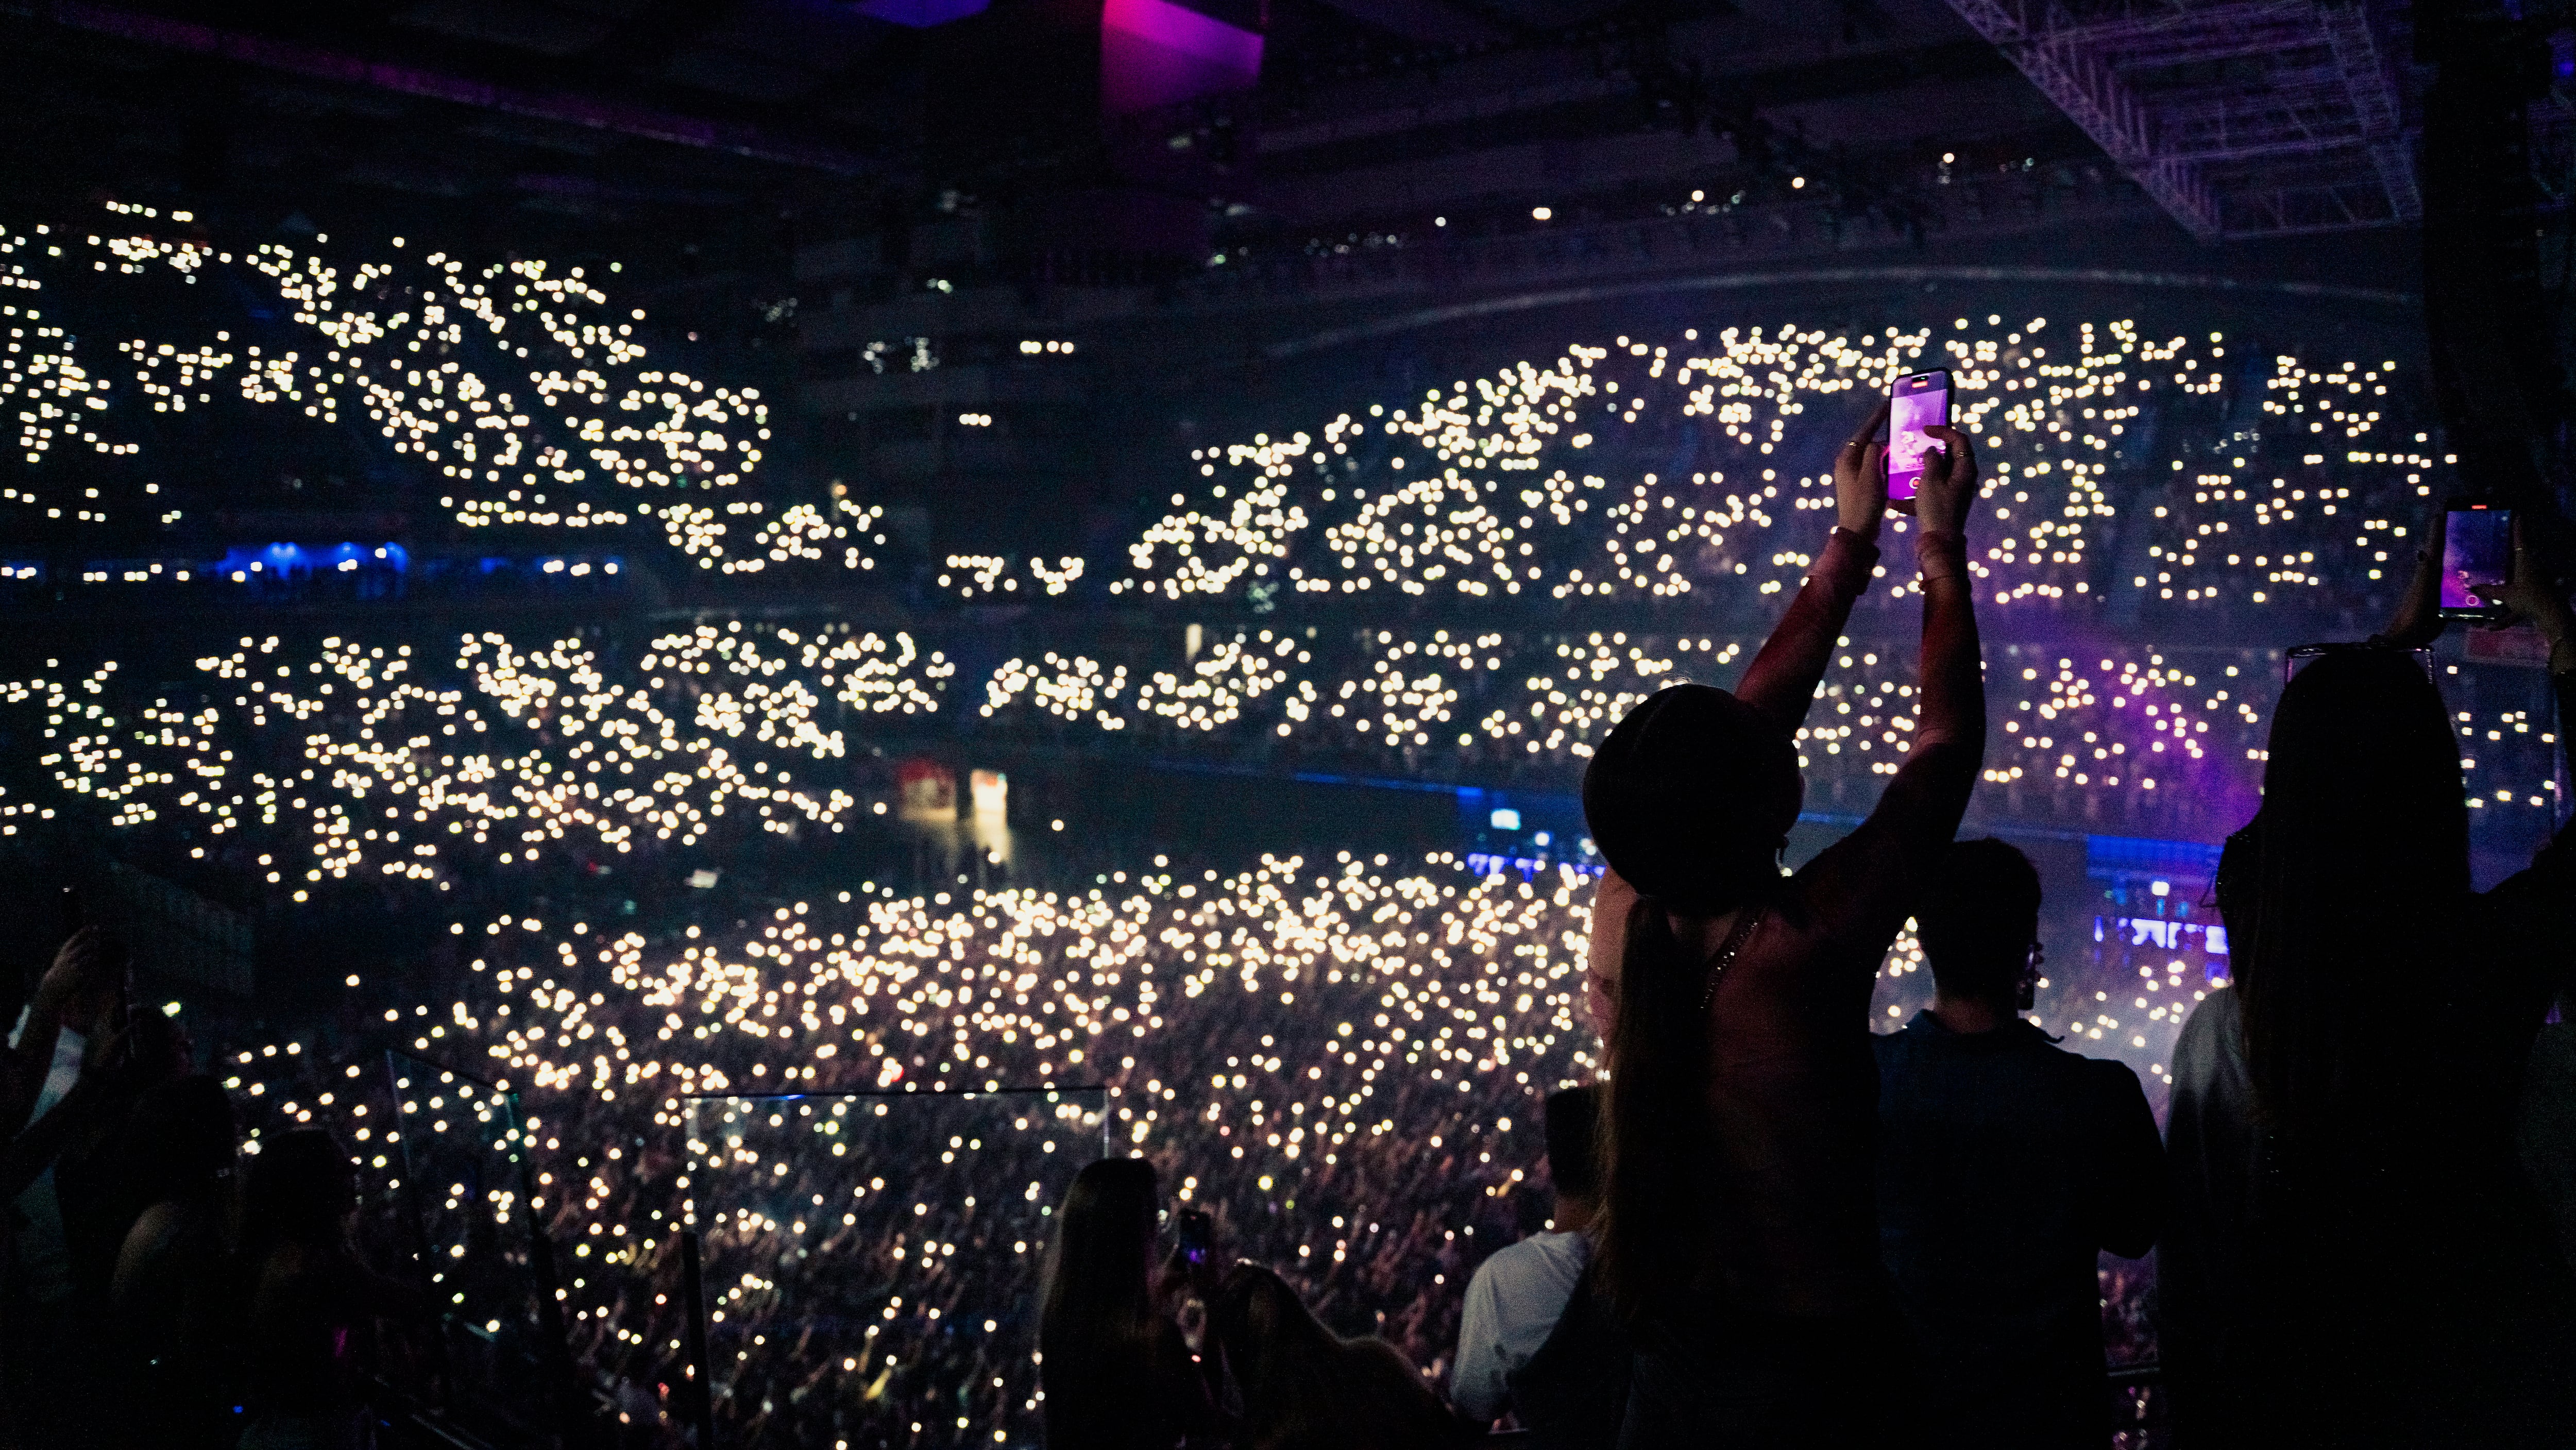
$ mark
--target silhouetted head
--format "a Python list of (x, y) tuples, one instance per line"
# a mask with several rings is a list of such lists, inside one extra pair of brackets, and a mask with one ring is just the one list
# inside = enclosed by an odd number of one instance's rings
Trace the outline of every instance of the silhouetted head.
[[(2261, 886), (2260, 858), (2262, 818), (2259, 810), (2255, 818), (2225, 840), (2211, 892), (2231, 942), (2232, 955), (2242, 955), (2242, 947), (2233, 944), (2251, 940), (2257, 913), (2256, 902)], [(2237, 968), (2231, 963), (2228, 975), (2235, 976)]]
[(1601, 1099), (1598, 1087), (1587, 1085), (1559, 1090), (1547, 1096), (1544, 1105), (1546, 1142), (1550, 1175), (1558, 1199), (1583, 1204), (1596, 1203), (1600, 1195), (1600, 1171), (1596, 1138)]
[(1145, 1316), (1150, 1300), (1149, 1259), (1159, 1212), (1156, 1170), (1143, 1158), (1112, 1158), (1093, 1162), (1079, 1171), (1056, 1217), (1056, 1235), (1042, 1309), (1043, 1333), (1047, 1338), (1097, 1332), (1132, 1333)]
[(305, 1127), (265, 1139), (249, 1170), (244, 1199), (244, 1243), (257, 1252), (288, 1243), (326, 1247), (343, 1243), (348, 1219), (358, 1201), (350, 1159), (327, 1131)]
[(148, 1006), (134, 1015), (130, 1029), (128, 1073), (133, 1084), (140, 1089), (171, 1082), (194, 1071), (194, 1044), (183, 1022), (176, 1016)]
[(189, 1197), (205, 1192), (231, 1177), (238, 1164), (236, 1127), (229, 1096), (213, 1077), (194, 1074), (165, 1082), (148, 1090), (135, 1105), (128, 1149), (136, 1201), (143, 1205)]
[(1246, 1262), (1233, 1268), (1211, 1307), (1211, 1328), (1230, 1349), (1241, 1347), (1255, 1376), (1271, 1361), (1328, 1354), (1339, 1347), (1341, 1340), (1315, 1318), (1294, 1289), (1275, 1272)]
[(1583, 798), (1588, 830), (1608, 865), (1645, 895), (1684, 915), (1712, 916), (1734, 908), (1776, 874), (1775, 858), (1798, 814), (1803, 792), (1794, 745), (1776, 726), (1727, 691), (1704, 685), (1678, 685), (1659, 691), (1625, 715), (1603, 741), (1584, 774)]
[(1080, 1170), (1055, 1216), (1055, 1236), (1042, 1298), (1039, 1333), (1047, 1444), (1077, 1450), (1123, 1445), (1139, 1411), (1133, 1397), (1142, 1391), (1155, 1310), (1148, 1263), (1159, 1210), (1156, 1173), (1141, 1157), (1096, 1160)]
[(2284, 689), (2271, 728), (2247, 932), (2228, 907), (2247, 1052), (2259, 1112), (2290, 1139), (2322, 1126), (2374, 1089), (2409, 1001), (2408, 984), (2439, 963), (2470, 885), (2468, 827), (2459, 744), (2438, 691), (2408, 651), (2361, 650), (2329, 654), (2302, 670)]
[(2267, 870), (2288, 855), (2319, 851), (2348, 869), (2353, 882), (2384, 882), (2410, 895), (2461, 890), (2468, 886), (2468, 822), (2458, 744), (2438, 690), (2408, 650), (2345, 651), (2320, 658), (2291, 680), (2280, 697), (2268, 743), (2262, 818)]
[(1337, 1443), (1329, 1432), (1345, 1412), (1344, 1402), (1362, 1389), (1350, 1381), (1342, 1341), (1314, 1317), (1293, 1288), (1269, 1269), (1246, 1263), (1235, 1267), (1209, 1307), (1207, 1329), (1210, 1339), (1224, 1348), (1227, 1368), (1239, 1387), (1247, 1443), (1262, 1446), (1318, 1446)]
[(2029, 964), (2042, 898), (2039, 876), (2026, 855), (2008, 843), (1991, 837), (1952, 844), (1934, 866), (1916, 907), (1917, 931), (1938, 989), (1954, 997), (1987, 1000), (2014, 995)]

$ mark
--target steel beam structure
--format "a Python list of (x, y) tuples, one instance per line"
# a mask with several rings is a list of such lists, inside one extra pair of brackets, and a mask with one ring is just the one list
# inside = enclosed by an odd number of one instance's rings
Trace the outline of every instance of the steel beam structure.
[(2179, 224), (2200, 241), (2416, 222), (2423, 209), (2399, 89), (2372, 28), (2367, 0), (2136, 0), (2075, 11), (2060, 0), (1951, 0), (1954, 9), (2037, 85)]
[(2422, 219), (2422, 202), (2415, 175), (2412, 140), (2403, 133), (2400, 100), (2393, 77), (2382, 59), (2364, 6), (2355, 0), (2328, 0), (2317, 7), (2330, 50), (2345, 80), (2364, 142), (2399, 220), (2410, 223)]

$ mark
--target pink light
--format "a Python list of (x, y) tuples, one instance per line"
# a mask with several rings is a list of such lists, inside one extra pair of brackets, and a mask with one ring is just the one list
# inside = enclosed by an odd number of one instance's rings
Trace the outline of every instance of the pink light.
[(1105, 0), (1102, 16), (1102, 102), (1105, 112), (1120, 114), (1170, 105), (1205, 95), (1247, 90), (1258, 80), (1264, 42), (1261, 34), (1245, 31), (1164, 0)]

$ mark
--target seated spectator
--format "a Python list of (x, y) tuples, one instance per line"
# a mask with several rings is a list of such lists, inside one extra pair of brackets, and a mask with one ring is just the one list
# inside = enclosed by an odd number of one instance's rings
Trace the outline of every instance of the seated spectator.
[(2163, 1149), (2139, 1080), (2127, 1066), (2068, 1053), (2018, 1014), (2029, 1007), (2041, 957), (2036, 937), (2042, 885), (2030, 862), (2010, 844), (1992, 838), (1955, 844), (1934, 871), (1917, 906), (1918, 929), (1935, 982), (1934, 1002), (1901, 1031), (1874, 1039), (1881, 1079), (1877, 1181), (1881, 1247), (1924, 1371), (1931, 1444), (1991, 1450), (2106, 1445), (2111, 1431), (2097, 1270), (2100, 1250), (2135, 1259), (2150, 1251), (2165, 1204)]
[(1871, 1167), (1878, 1094), (1864, 1015), (1880, 964), (1929, 870), (1947, 848), (1978, 778), (1985, 734), (1982, 678), (1963, 530), (1977, 489), (1974, 454), (1964, 435), (1938, 427), (1916, 503), (1924, 615), (1918, 730), (1870, 819), (1786, 880), (1776, 864), (1804, 790), (1794, 741), (1853, 602), (1872, 578), (1886, 482), (1873, 419), (1841, 451), (1834, 473), (1841, 525), (1734, 695), (1701, 684), (1665, 688), (1631, 711), (1607, 736), (1584, 777), (1585, 818), (1609, 868), (1595, 897), (1589, 994), (1609, 1010), (1603, 1201), (1594, 1264), (1616, 1317), (1636, 1335), (1625, 1446), (1735, 1441), (1769, 1446), (1848, 1445), (1887, 1434), (1887, 1417), (1906, 1404), (1903, 1343), (1879, 1255)]
[(348, 1238), (357, 1197), (349, 1156), (327, 1132), (301, 1128), (270, 1139), (253, 1163), (246, 1187), (241, 1242), (234, 1269), (240, 1373), (249, 1420), (238, 1450), (355, 1450), (367, 1442), (358, 1341), (378, 1318), (420, 1318), (430, 1310), (422, 1294), (373, 1273), (360, 1262)]
[(111, 1308), (131, 1390), (125, 1410), (132, 1417), (138, 1442), (176, 1446), (211, 1444), (225, 1418), (220, 1404), (219, 1353), (226, 1261), (236, 1204), (237, 1137), (229, 1098), (213, 1077), (190, 1076), (154, 1089), (138, 1104), (127, 1145), (135, 1177), (130, 1189), (145, 1206), (121, 1245), (112, 1281)]
[(1247, 1262), (1230, 1270), (1210, 1312), (1210, 1338), (1223, 1348), (1242, 1401), (1242, 1424), (1235, 1440), (1237, 1450), (1431, 1450), (1474, 1443), (1478, 1433), (1448, 1410), (1396, 1348), (1375, 1337), (1340, 1339), (1315, 1318), (1290, 1286), (1273, 1271)]
[(1599, 1089), (1587, 1085), (1555, 1092), (1545, 1102), (1547, 1161), (1556, 1200), (1549, 1229), (1498, 1251), (1477, 1268), (1465, 1296), (1451, 1395), (1469, 1420), (1488, 1425), (1508, 1409), (1546, 1445), (1607, 1444), (1615, 1439), (1626, 1391), (1626, 1349), (1610, 1330), (1584, 1280), (1590, 1254), (1589, 1230), (1598, 1202), (1596, 1131)]
[(1059, 1211), (1041, 1310), (1040, 1343), (1047, 1443), (1051, 1450), (1166, 1450), (1184, 1443), (1212, 1443), (1217, 1437), (1217, 1418), (1206, 1374), (1191, 1351), (1171, 1310), (1186, 1282), (1187, 1268), (1175, 1258), (1158, 1283), (1149, 1269), (1160, 1203), (1154, 1168), (1141, 1157), (1097, 1160), (1080, 1170)]

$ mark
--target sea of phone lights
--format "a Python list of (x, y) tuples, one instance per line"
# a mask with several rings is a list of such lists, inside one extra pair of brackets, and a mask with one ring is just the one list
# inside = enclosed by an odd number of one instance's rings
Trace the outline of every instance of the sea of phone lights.
[[(1982, 606), (1999, 619), (2140, 603), (2202, 627), (2274, 604), (2376, 602), (2402, 573), (2443, 471), (2424, 432), (2393, 442), (2392, 365), (2229, 362), (2225, 340), (1997, 317), (1851, 337), (1780, 326), (1584, 348), (1301, 431), (1197, 453), (1200, 488), (1143, 531), (1103, 590), (1162, 602), (1250, 598), (1288, 610), (1166, 658), (1100, 659), (1080, 639), (963, 679), (930, 630), (723, 624), (671, 630), (616, 657), (590, 638), (244, 639), (195, 661), (193, 689), (132, 680), (105, 654), (0, 681), (0, 712), (41, 751), (0, 796), (0, 834), (75, 811), (143, 836), (180, 828), (284, 908), (359, 880), (447, 899), (472, 986), (449, 1002), (401, 1002), (350, 976), (414, 1053), (521, 1094), (514, 1120), (489, 1086), (422, 1064), (399, 1081), (297, 1041), (229, 1050), (226, 1068), (259, 1130), (327, 1123), (388, 1186), (406, 1169), (399, 1135), (534, 1161), (536, 1202), (498, 1170), (432, 1185), (444, 1276), (480, 1227), (539, 1218), (570, 1251), (564, 1302), (580, 1346), (652, 1418), (675, 1371), (674, 1231), (707, 1231), (726, 1418), (746, 1438), (991, 1444), (1032, 1439), (1036, 1401), (1026, 1292), (1064, 1179), (1103, 1139), (1152, 1156), (1243, 1252), (1284, 1267), (1339, 1324), (1374, 1327), (1437, 1372), (1477, 1241), (1509, 1237), (1536, 1158), (1535, 1096), (1593, 1067), (1578, 1008), (1587, 879), (1575, 865), (1477, 878), (1457, 860), (1278, 860), (1226, 877), (1166, 861), (1074, 891), (794, 890), (737, 929), (621, 922), (607, 907), (549, 923), (507, 909), (509, 874), (563, 851), (604, 860), (843, 830), (889, 806), (846, 768), (860, 747), (971, 707), (995, 730), (1357, 760), (1417, 776), (1563, 782), (1625, 707), (1674, 678), (1732, 679), (1757, 632), (1588, 626), (1585, 605), (1707, 597), (1714, 613), (1759, 621), (1806, 570), (1830, 520), (1831, 485), (1791, 434), (1839, 433), (1867, 390), (1925, 355), (1945, 359), (1995, 480), (1975, 535)], [(445, 481), (459, 523), (567, 534), (654, 522), (666, 547), (709, 571), (874, 570), (886, 555), (875, 508), (780, 502), (754, 486), (768, 422), (759, 398), (655, 367), (596, 279), (526, 261), (481, 267), (405, 245), (377, 260), (42, 228), (0, 231), (0, 382), (27, 466), (0, 506), (94, 517), (161, 509), (143, 416), (240, 402), (368, 422)], [(2010, 646), (1990, 666), (1989, 791), (2021, 814), (2223, 830), (2255, 778), (2279, 659), (2265, 649)], [(46, 267), (123, 276), (233, 268), (289, 302), (310, 351), (212, 336), (96, 345), (44, 319)], [(1815, 790), (1862, 810), (1914, 726), (1899, 535), (1881, 599), (1857, 616), (1799, 744)], [(2160, 1070), (2201, 971), (2124, 954), (2046, 1001), (2043, 1023)], [(2451, 681), (2479, 809), (2555, 818), (2555, 723), (2474, 671)], [(1541, 627), (1404, 629), (1291, 624), (1297, 594), (1530, 599), (1563, 611)], [(944, 585), (964, 597), (1064, 594), (1085, 562), (957, 556)], [(1910, 939), (1882, 972), (1881, 1009), (1898, 1019), (1928, 995)], [(2236, 388), (2260, 389), (2259, 426), (2192, 443)], [(127, 463), (75, 498), (47, 466), (72, 451)], [(1634, 466), (1680, 428), (1700, 438), (1669, 473)], [(912, 1092), (1056, 1086), (1058, 1097), (917, 1099)], [(863, 1090), (889, 1098), (724, 1098)], [(825, 1300), (838, 1328), (797, 1327)]]

